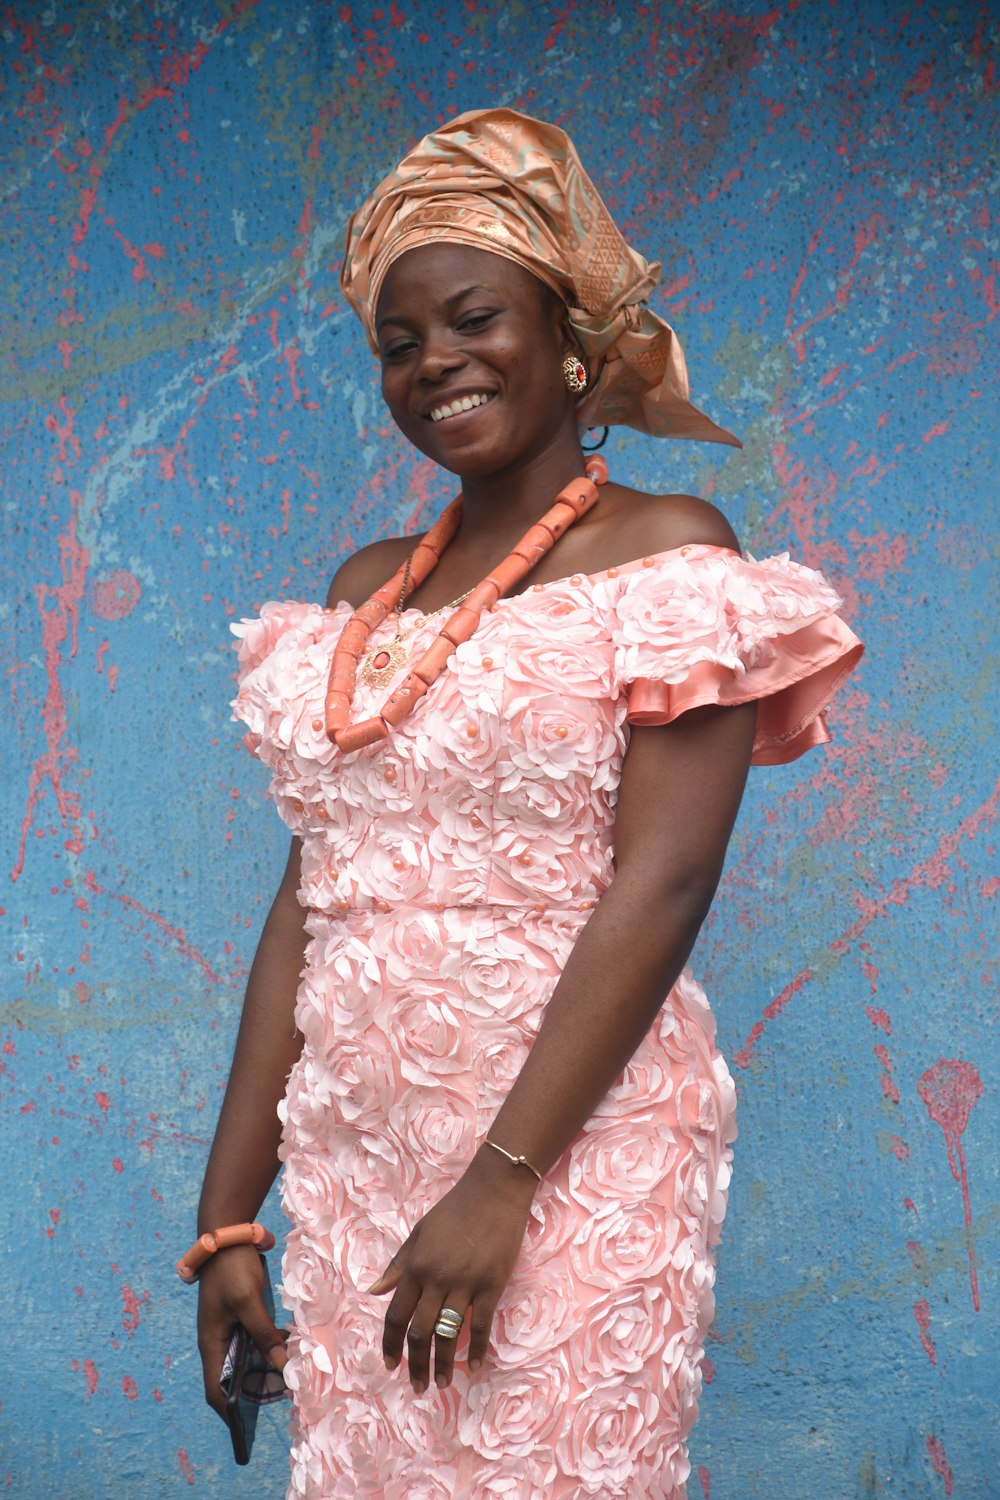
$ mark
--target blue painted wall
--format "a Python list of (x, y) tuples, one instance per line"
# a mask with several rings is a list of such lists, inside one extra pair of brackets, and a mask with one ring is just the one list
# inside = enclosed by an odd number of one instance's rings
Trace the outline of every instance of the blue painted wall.
[(741, 1090), (741, 1131), (703, 1415), (693, 1446), (692, 1500), (997, 1496), (997, 1289), (996, 790), (987, 656), (994, 625), (997, 180), (985, 149), (997, 126), (996, 13), (985, 3), (636, 4), (277, 0), (13, 1), (2, 7), (2, 607), (4, 819), (4, 1167), (8, 1225), (0, 1293), (8, 1344), (0, 1375), (0, 1482), (12, 1496), (279, 1495), (286, 1470), (281, 1421), (266, 1420), (252, 1472), (232, 1469), (223, 1430), (201, 1404), (191, 1299), (171, 1269), (187, 1241), (253, 945), (283, 858), (284, 838), (227, 710), (234, 670), (227, 625), (271, 596), (319, 597), (344, 551), (434, 512), (449, 486), (388, 429), (371, 362), (335, 283), (345, 215), (408, 142), (458, 109), (505, 102), (565, 124), (632, 241), (665, 264), (659, 303), (683, 334), (698, 402), (745, 437), (743, 453), (611, 436), (612, 471), (626, 482), (714, 497), (755, 554), (786, 548), (832, 575), (871, 653), (835, 713), (836, 746), (787, 770), (756, 773), (716, 909), (696, 953)]

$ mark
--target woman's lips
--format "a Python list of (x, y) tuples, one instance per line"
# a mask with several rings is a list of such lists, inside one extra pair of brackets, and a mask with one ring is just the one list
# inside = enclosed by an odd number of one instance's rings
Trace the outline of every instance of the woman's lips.
[(428, 415), (428, 419), (437, 425), (477, 410), (491, 401), (496, 393), (490, 392), (475, 392), (462, 396), (456, 397), (433, 408)]

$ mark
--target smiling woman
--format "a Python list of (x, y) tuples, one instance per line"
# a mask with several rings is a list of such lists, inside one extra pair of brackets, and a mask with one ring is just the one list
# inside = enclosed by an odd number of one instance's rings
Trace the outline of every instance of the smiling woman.
[(564, 357), (582, 353), (568, 327), (565, 304), (523, 267), (492, 253), (462, 245), (444, 243), (408, 250), (390, 266), (380, 292), (377, 324), (383, 396), (395, 422), (415, 446), (445, 468), (462, 475), (500, 473), (515, 455), (538, 458), (550, 444), (554, 422), (565, 424), (576, 441), (576, 405), (560, 371)]
[(326, 604), (276, 603), (239, 627), (241, 683), (236, 705), (293, 839), (288, 868), (260, 940), (199, 1211), (204, 1232), (253, 1219), (282, 1160), (289, 1232), (282, 1290), (295, 1324), (287, 1343), (265, 1308), (255, 1248), (217, 1233), (200, 1278), (199, 1331), (208, 1401), (222, 1412), (218, 1373), (236, 1322), (285, 1375), (297, 1413), (289, 1497), (683, 1499), (714, 1275), (711, 1252), (725, 1212), (735, 1100), (706, 999), (684, 965), (713, 896), (750, 762), (785, 762), (827, 738), (821, 711), (861, 652), (822, 577), (783, 558), (745, 562), (724, 516), (693, 495), (645, 495), (617, 483), (579, 447), (581, 425), (618, 420), (655, 435), (736, 442), (690, 404), (683, 358), (673, 332), (643, 302), (659, 273), (624, 243), (563, 132), (505, 109), (463, 116), (421, 142), (352, 219), (342, 280), (381, 361), (383, 395), (396, 425), (418, 449), (461, 480), (461, 494), (423, 537), (381, 541), (345, 561)]

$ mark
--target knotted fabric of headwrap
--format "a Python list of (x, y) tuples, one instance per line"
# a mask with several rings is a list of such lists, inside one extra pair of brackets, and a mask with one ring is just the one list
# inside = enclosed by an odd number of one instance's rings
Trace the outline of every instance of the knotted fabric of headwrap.
[(578, 409), (581, 426), (626, 424), (653, 436), (688, 438), (740, 446), (739, 440), (691, 405), (685, 360), (676, 333), (644, 303), (660, 276), (660, 263), (650, 263), (626, 243), (564, 131), (508, 108), (463, 113), (419, 142), (350, 219), (341, 282), (376, 351), (375, 320), (380, 290), (389, 267), (407, 250), (436, 242), (459, 243), (498, 254), (521, 264), (557, 292), (567, 305), (569, 320), (589, 366), (591, 385)]

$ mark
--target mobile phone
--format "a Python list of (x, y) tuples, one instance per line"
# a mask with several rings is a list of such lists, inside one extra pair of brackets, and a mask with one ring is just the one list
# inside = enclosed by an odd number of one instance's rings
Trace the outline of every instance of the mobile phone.
[[(260, 1354), (244, 1326), (237, 1325), (228, 1348), (221, 1374), (220, 1383), (226, 1397), (225, 1415), (232, 1443), (235, 1462), (240, 1466), (249, 1464), (260, 1406), (287, 1398), (290, 1394), (279, 1371)], [(274, 1300), (265, 1256), (260, 1254), (264, 1277), (262, 1297), (269, 1316), (274, 1319)]]
[(230, 1434), (235, 1462), (239, 1465), (248, 1465), (255, 1434), (258, 1406), (244, 1397), (243, 1389), (250, 1358), (254, 1348), (246, 1329), (239, 1324), (233, 1335), (223, 1367), (220, 1383), (226, 1394), (225, 1418)]

